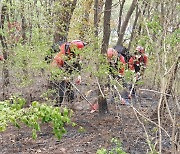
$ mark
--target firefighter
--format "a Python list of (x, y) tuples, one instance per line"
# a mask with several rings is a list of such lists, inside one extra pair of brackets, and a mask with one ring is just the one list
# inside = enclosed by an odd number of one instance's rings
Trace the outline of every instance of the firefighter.
[(114, 78), (118, 77), (122, 77), (124, 75), (125, 67), (125, 63), (126, 65), (125, 59), (123, 55), (118, 53), (114, 48), (108, 48), (107, 53), (107, 57), (109, 65), (109, 70), (111, 74)]
[[(80, 59), (80, 55), (75, 51), (79, 51), (87, 44), (80, 40), (72, 40), (74, 41), (64, 43), (59, 46), (59, 51), (56, 55), (53, 60), (52, 65), (58, 67), (58, 68), (63, 70), (70, 75), (71, 75), (74, 70), (79, 71), (81, 70)], [(65, 95), (67, 96), (69, 102), (72, 102), (74, 98), (74, 91), (72, 90), (72, 86), (70, 82), (66, 79), (64, 79), (59, 82), (58, 83), (58, 97), (56, 100), (56, 105), (54, 106), (61, 106), (62, 103)], [(80, 84), (81, 80), (81, 78), (79, 75), (77, 81), (76, 79), (76, 84)], [(71, 65), (70, 61), (72, 59), (74, 59), (72, 58), (76, 59)]]
[(145, 51), (143, 47), (141, 46), (137, 46), (133, 56), (131, 56), (131, 58), (129, 60), (129, 69), (133, 71), (134, 73), (135, 71), (136, 76), (136, 80), (140, 80), (140, 79), (143, 75), (147, 65), (148, 60), (148, 56), (145, 53)]

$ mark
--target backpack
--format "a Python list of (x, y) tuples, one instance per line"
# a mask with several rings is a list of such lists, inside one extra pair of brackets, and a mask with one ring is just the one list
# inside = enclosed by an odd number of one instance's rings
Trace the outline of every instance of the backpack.
[(55, 43), (54, 43), (51, 48), (51, 53), (58, 53), (59, 51), (59, 47), (64, 43), (66, 42), (63, 41), (59, 41)]
[(59, 41), (55, 43), (51, 46), (51, 47), (47, 52), (45, 57), (44, 58), (44, 59), (48, 64), (52, 61), (53, 57), (53, 53), (58, 53), (60, 51), (59, 46), (60, 46), (65, 42), (63, 41)]
[(113, 47), (118, 53), (118, 56), (122, 55), (124, 58), (126, 63), (128, 63), (131, 56), (127, 48), (121, 45), (117, 45)]

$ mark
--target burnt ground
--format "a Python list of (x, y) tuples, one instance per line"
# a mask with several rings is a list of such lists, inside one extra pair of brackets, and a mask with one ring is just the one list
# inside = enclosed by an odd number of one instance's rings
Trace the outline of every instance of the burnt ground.
[[(19, 130), (13, 126), (9, 126), (6, 132), (0, 134), (0, 147), (1, 151), (0, 153), (5, 154), (18, 153), (27, 154), (32, 153), (32, 154), (36, 153), (63, 154), (81, 154), (90, 153), (88, 154), (96, 153), (97, 149), (99, 149), (103, 147), (107, 149), (111, 149), (115, 146), (109, 141), (113, 138), (117, 138), (121, 141), (123, 149), (128, 153), (135, 154), (142, 154), (146, 153), (149, 149), (148, 145), (147, 145), (145, 132), (142, 126), (138, 121), (131, 107), (127, 106), (121, 106), (120, 112), (117, 118), (116, 114), (113, 105), (110, 109), (110, 113), (104, 117), (100, 116), (97, 112), (91, 113), (88, 111), (76, 111), (73, 116), (72, 121), (76, 122), (79, 125), (75, 127), (70, 126), (66, 126), (67, 133), (66, 133), (59, 142), (53, 135), (51, 125), (47, 124), (43, 124), (41, 128), (41, 132), (38, 133), (38, 137), (35, 141), (31, 137), (31, 130), (24, 126)], [(153, 139), (155, 133), (153, 131), (156, 127), (150, 123), (146, 123), (146, 128), (150, 135), (152, 142), (156, 142)], [(170, 141), (166, 136), (163, 141), (164, 147), (163, 145), (164, 154), (166, 150), (167, 154), (170, 147)], [(145, 112), (144, 108), (140, 111), (146, 115), (147, 115), (147, 108)], [(82, 126), (84, 129), (84, 131), (80, 131), (78, 126)]]
[(69, 154), (75, 154), (96, 153), (96, 151), (102, 147), (109, 149), (113, 148), (113, 144), (111, 144), (110, 140), (115, 137), (119, 139), (122, 143), (122, 146), (125, 151), (129, 153), (146, 153), (148, 148), (144, 131), (140, 124), (136, 119), (131, 108), (126, 106), (121, 106), (121, 113), (118, 119), (113, 113), (106, 115), (106, 117), (100, 117), (98, 113), (82, 112), (75, 112), (74, 116), (72, 120), (84, 128), (84, 131), (80, 132), (78, 127), (75, 128), (70, 126), (66, 126), (67, 132), (59, 142), (52, 134), (52, 129), (50, 125), (44, 124), (41, 131), (38, 135), (37, 140), (31, 139), (31, 129), (24, 127), (19, 130), (11, 126), (6, 132), (1, 134), (0, 140), (1, 146), (0, 144), (1, 153), (5, 154), (9, 153), (50, 153), (54, 154), (55, 153), (59, 154), (63, 152)]
[[(12, 126), (8, 126), (8, 129), (4, 132), (0, 134), (0, 154), (31, 154), (39, 153), (58, 154), (95, 154), (97, 150), (103, 147), (107, 149), (111, 149), (116, 146), (110, 142), (112, 138), (117, 138), (121, 141), (123, 150), (128, 153), (133, 154), (144, 154), (150, 151), (147, 142), (147, 138), (142, 124), (138, 120), (132, 108), (128, 105), (120, 105), (119, 108), (110, 100), (108, 100), (109, 112), (106, 116), (99, 116), (98, 112), (90, 113), (89, 109), (82, 109), (75, 110), (71, 120), (79, 125), (75, 127), (68, 125), (65, 126), (67, 132), (59, 142), (52, 133), (52, 128), (50, 124), (43, 124), (36, 140), (31, 139), (32, 133), (30, 129), (23, 125), (19, 130)], [(151, 115), (154, 108), (157, 104), (157, 100), (153, 95), (145, 93), (140, 95), (142, 96), (141, 102), (133, 102), (134, 106), (136, 107), (139, 112), (148, 117)], [(152, 145), (156, 145), (157, 139), (158, 138), (157, 127), (153, 124), (149, 122), (144, 120), (141, 116), (138, 116), (141, 122), (143, 122), (148, 133)], [(39, 92), (46, 86), (35, 84), (39, 87), (35, 91), (31, 87), (31, 95), (30, 92), (26, 92), (24, 95), (28, 94), (28, 99), (34, 100), (37, 99), (41, 100), (42, 99), (37, 97)], [(163, 137), (162, 143), (163, 149), (163, 153), (170, 153), (171, 143), (170, 145), (170, 140), (165, 133), (162, 133)], [(166, 121), (166, 129), (170, 134), (171, 127), (168, 121)], [(85, 129), (83, 131), (79, 131), (79, 126), (81, 126)]]

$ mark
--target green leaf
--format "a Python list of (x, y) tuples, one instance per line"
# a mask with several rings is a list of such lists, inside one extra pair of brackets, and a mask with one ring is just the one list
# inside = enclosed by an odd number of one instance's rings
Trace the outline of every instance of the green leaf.
[(2, 132), (6, 130), (6, 125), (4, 124), (3, 126), (1, 123), (0, 128), (0, 132)]
[(34, 125), (33, 125), (35, 130), (40, 131), (40, 127), (38, 123), (36, 122), (35, 121)]
[(97, 150), (96, 154), (107, 154), (107, 150), (103, 148), (102, 148), (98, 150)]
[(33, 107), (38, 107), (39, 105), (40, 104), (36, 101), (32, 102), (32, 104)]
[(14, 125), (16, 126), (14, 127), (21, 128), (19, 124), (16, 122), (15, 123)]
[(37, 134), (35, 129), (33, 129), (32, 132), (32, 137), (33, 139), (37, 139)]
[(77, 124), (73, 122), (72, 125), (73, 127), (77, 126)]
[(69, 111), (67, 110), (69, 109), (65, 108), (64, 109), (63, 115), (66, 116), (68, 116)]

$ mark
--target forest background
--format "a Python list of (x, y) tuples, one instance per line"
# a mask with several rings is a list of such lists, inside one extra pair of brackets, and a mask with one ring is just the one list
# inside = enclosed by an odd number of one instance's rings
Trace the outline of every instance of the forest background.
[[(159, 144), (158, 149), (159, 153), (162, 153), (161, 136), (162, 131), (161, 126), (164, 123), (162, 118), (167, 112), (167, 116), (172, 126), (171, 133), (172, 151), (177, 151), (177, 145), (179, 141), (177, 141), (179, 125), (178, 120), (180, 107), (179, 104), (180, 87), (179, 64), (180, 59), (179, 48), (179, 14), (180, 6), (178, 0), (108, 0), (48, 0), (44, 1), (40, 0), (0, 0), (0, 7), (1, 12), (0, 22), (0, 50), (5, 60), (0, 62), (0, 96), (1, 101), (6, 100), (13, 96), (20, 96), (26, 99), (28, 103), (35, 101), (45, 102), (51, 105), (54, 103), (51, 97), (51, 92), (47, 86), (50, 74), (62, 76), (59, 72), (59, 69), (54, 68), (43, 59), (48, 55), (54, 57), (50, 49), (53, 44), (61, 40), (68, 41), (79, 39), (88, 43), (87, 47), (83, 50), (82, 55), (84, 59), (81, 73), (83, 81), (88, 85), (86, 91), (92, 88), (95, 83), (97, 77), (99, 80), (98, 85), (102, 86), (106, 80), (106, 74), (108, 67), (104, 62), (102, 57), (106, 52), (108, 47), (112, 47), (115, 45), (123, 45), (129, 49), (132, 54), (138, 44), (143, 46), (149, 58), (147, 69), (140, 85), (141, 90), (150, 91), (157, 94), (158, 101), (152, 115), (157, 117), (157, 130), (160, 135), (157, 138)], [(74, 73), (72, 77), (77, 77), (79, 73)], [(128, 71), (125, 76), (130, 77)], [(99, 103), (101, 107), (101, 102), (97, 102)], [(103, 110), (101, 113), (105, 113)]]

